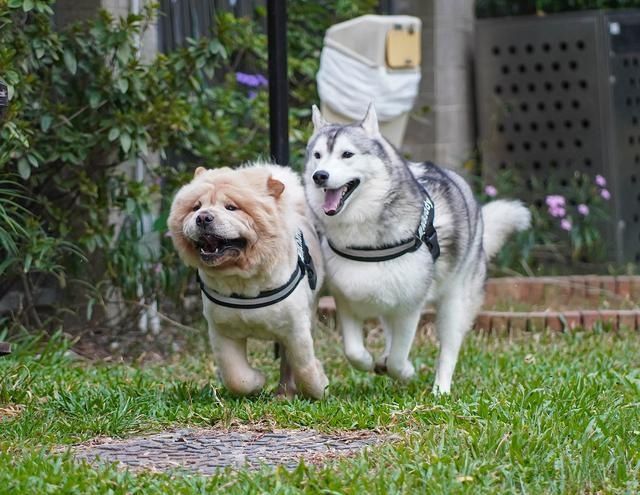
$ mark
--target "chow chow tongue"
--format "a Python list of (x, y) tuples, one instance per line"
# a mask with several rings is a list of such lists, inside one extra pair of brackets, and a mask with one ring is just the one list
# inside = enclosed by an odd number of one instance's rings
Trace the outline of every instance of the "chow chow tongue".
[(325, 213), (335, 213), (339, 206), (342, 196), (343, 190), (345, 190), (347, 186), (343, 186), (343, 187), (335, 189), (326, 189), (325, 194), (325, 199), (323, 205), (323, 209)]

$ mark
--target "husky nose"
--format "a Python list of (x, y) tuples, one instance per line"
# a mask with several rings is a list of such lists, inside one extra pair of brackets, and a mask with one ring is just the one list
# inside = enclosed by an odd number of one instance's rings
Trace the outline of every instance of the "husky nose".
[(320, 186), (324, 185), (329, 178), (329, 174), (327, 171), (321, 170), (317, 170), (312, 176), (313, 181), (319, 186)]
[(205, 226), (209, 224), (213, 221), (213, 217), (211, 214), (207, 213), (200, 213), (196, 218), (196, 225), (200, 227), (201, 227)]

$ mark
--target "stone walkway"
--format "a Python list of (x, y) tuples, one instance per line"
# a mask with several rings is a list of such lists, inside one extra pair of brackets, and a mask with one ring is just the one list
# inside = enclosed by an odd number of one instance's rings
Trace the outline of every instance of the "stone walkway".
[(130, 439), (125, 441), (101, 440), (97, 443), (79, 446), (74, 454), (76, 458), (98, 463), (117, 462), (126, 468), (162, 471), (172, 469), (186, 469), (205, 475), (212, 474), (218, 469), (226, 467), (256, 469), (264, 465), (269, 466), (281, 465), (289, 469), (294, 469), (302, 458), (308, 463), (318, 463), (331, 459), (356, 453), (382, 439), (372, 432), (343, 433), (335, 435), (322, 434), (311, 430), (279, 430), (269, 431), (197, 429), (184, 429), (171, 432)]

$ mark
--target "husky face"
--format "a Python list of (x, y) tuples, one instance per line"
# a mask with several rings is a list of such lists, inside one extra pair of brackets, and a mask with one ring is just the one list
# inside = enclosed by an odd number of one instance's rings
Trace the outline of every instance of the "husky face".
[(340, 216), (341, 220), (360, 220), (378, 214), (383, 205), (383, 199), (389, 187), (388, 155), (385, 150), (385, 144), (379, 132), (375, 111), (371, 105), (362, 123), (343, 125), (331, 124), (325, 121), (315, 105), (313, 111), (314, 133), (309, 141), (305, 174), (305, 179), (308, 202), (315, 214), (325, 222), (330, 217)]

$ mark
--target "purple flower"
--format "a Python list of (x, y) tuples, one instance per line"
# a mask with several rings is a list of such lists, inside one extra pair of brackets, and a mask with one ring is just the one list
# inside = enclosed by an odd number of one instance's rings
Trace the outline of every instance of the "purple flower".
[(266, 86), (268, 83), (267, 79), (261, 74), (251, 74), (240, 72), (236, 72), (236, 81), (241, 84), (253, 88), (257, 88), (262, 86)]
[(570, 221), (568, 218), (565, 218), (561, 220), (560, 225), (562, 229), (566, 231), (570, 231), (572, 227), (571, 219)]
[(485, 194), (489, 196), (490, 197), (495, 197), (497, 194), (497, 189), (492, 185), (487, 185), (484, 190)]
[(549, 214), (553, 217), (557, 218), (561, 218), (565, 216), (566, 212), (565, 208), (561, 206), (550, 206), (548, 210)]
[(606, 189), (602, 189), (600, 193), (601, 197), (606, 200), (608, 200), (612, 197), (611, 196), (610, 192)]
[(257, 96), (257, 92), (253, 90), (249, 90), (251, 91), (248, 91), (247, 98), (250, 100), (252, 100), (256, 98)]
[(606, 180), (603, 176), (598, 174), (595, 178), (595, 182), (598, 186), (603, 187), (604, 187), (607, 185), (607, 181)]
[(579, 213), (584, 216), (587, 216), (589, 213), (589, 207), (585, 204), (579, 204), (577, 208)]
[(550, 195), (546, 197), (546, 203), (550, 208), (562, 208), (566, 205), (565, 199), (563, 196), (559, 195)]

